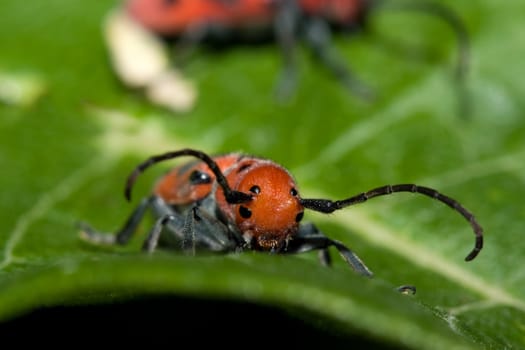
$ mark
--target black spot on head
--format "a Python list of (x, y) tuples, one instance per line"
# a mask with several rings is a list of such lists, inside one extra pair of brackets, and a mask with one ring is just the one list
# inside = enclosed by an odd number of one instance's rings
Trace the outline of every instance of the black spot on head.
[(259, 194), (260, 192), (261, 191), (259, 186), (255, 185), (250, 188), (250, 192), (254, 193), (255, 194)]
[(244, 218), (247, 219), (251, 217), (252, 213), (250, 209), (246, 207), (241, 205), (239, 208), (239, 213), (243, 219)]
[(292, 196), (297, 196), (298, 192), (295, 188), (291, 188), (290, 193)]
[(300, 222), (303, 218), (304, 214), (304, 212), (301, 212), (297, 214), (295, 220), (296, 222)]
[(207, 184), (212, 182), (210, 175), (204, 172), (197, 170), (195, 170), (190, 174), (189, 179), (190, 183), (194, 185), (203, 184)]

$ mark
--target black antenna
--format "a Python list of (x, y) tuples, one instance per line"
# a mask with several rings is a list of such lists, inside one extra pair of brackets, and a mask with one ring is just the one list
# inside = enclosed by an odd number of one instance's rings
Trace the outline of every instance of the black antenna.
[(473, 229), (475, 236), (475, 246), (465, 259), (467, 261), (474, 259), (483, 247), (483, 229), (476, 220), (473, 214), (466, 209), (458, 202), (450, 197), (446, 196), (431, 188), (410, 184), (400, 184), (398, 185), (388, 185), (376, 188), (366, 192), (341, 200), (334, 201), (326, 199), (301, 199), (301, 204), (306, 208), (324, 213), (331, 213), (336, 210), (367, 201), (368, 199), (384, 195), (388, 195), (397, 192), (409, 192), (422, 194), (444, 203), (459, 213), (469, 222)]
[(243, 203), (251, 200), (253, 196), (242, 192), (232, 190), (228, 184), (224, 175), (215, 161), (208, 155), (201, 151), (187, 148), (151, 157), (137, 166), (133, 172), (128, 177), (125, 188), (125, 196), (128, 201), (131, 200), (131, 189), (137, 177), (149, 167), (160, 162), (183, 156), (192, 156), (204, 161), (216, 177), (217, 181), (222, 188), (224, 192), (227, 202), (233, 204)]

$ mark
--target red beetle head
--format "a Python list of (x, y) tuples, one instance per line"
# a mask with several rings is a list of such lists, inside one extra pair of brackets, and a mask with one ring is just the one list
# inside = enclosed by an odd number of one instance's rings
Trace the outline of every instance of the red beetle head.
[(267, 250), (278, 249), (297, 233), (298, 227), (303, 215), (304, 209), (301, 204), (296, 184), (289, 172), (276, 164), (269, 161), (259, 161), (244, 169), (240, 168), (238, 181), (234, 187), (238, 191), (251, 194), (253, 199), (244, 203), (233, 205), (235, 221), (242, 233), (252, 237), (258, 249)]

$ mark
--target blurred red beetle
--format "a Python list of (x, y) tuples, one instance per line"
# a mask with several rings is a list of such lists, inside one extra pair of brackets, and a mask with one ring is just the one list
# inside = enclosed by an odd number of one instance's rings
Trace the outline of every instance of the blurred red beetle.
[(371, 198), (398, 192), (408, 192), (422, 194), (442, 202), (461, 214), (471, 225), (475, 234), (475, 247), (466, 258), (467, 261), (474, 259), (483, 247), (482, 229), (471, 213), (455, 200), (430, 188), (412, 184), (386, 185), (342, 200), (306, 199), (300, 196), (297, 185), (291, 174), (283, 167), (269, 160), (236, 153), (212, 157), (201, 151), (190, 149), (183, 149), (152, 157), (138, 166), (128, 178), (125, 190), (126, 197), (130, 200), (132, 187), (138, 175), (153, 164), (182, 156), (191, 156), (200, 159), (177, 167), (160, 179), (150, 197), (143, 199), (117, 234), (106, 234), (98, 232), (85, 223), (81, 223), (83, 237), (92, 242), (106, 244), (126, 244), (136, 230), (147, 209), (151, 209), (157, 220), (144, 243), (143, 249), (152, 252), (160, 244), (164, 246), (186, 251), (238, 252), (246, 250), (267, 251), (275, 253), (299, 253), (319, 249), (321, 262), (326, 265), (330, 264), (328, 247), (335, 247), (346, 262), (361, 275), (372, 276), (371, 272), (356, 254), (342, 243), (327, 237), (311, 223), (301, 223), (305, 209), (328, 213), (364, 202)]
[(294, 60), (294, 48), (299, 35), (303, 38), (315, 56), (346, 88), (365, 98), (373, 97), (372, 91), (353, 76), (331, 44), (331, 31), (333, 27), (345, 29), (362, 28), (372, 9), (383, 7), (418, 11), (433, 15), (443, 20), (451, 26), (457, 37), (460, 51), (457, 66), (457, 75), (461, 80), (466, 71), (468, 56), (468, 35), (462, 21), (448, 8), (436, 2), (430, 1), (339, 0), (128, 0), (125, 5), (125, 9), (131, 17), (148, 29), (163, 36), (177, 37), (179, 48), (189, 49), (206, 40), (219, 41), (246, 37), (252, 39), (258, 34), (264, 33), (273, 35), (281, 47), (284, 60), (284, 68), (279, 81), (277, 93), (278, 97), (286, 98), (295, 90), (297, 78)]

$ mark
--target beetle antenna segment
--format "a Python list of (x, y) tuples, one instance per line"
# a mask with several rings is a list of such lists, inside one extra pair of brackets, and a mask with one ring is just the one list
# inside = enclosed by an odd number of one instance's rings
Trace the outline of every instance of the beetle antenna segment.
[(209, 156), (203, 152), (196, 150), (187, 148), (151, 157), (136, 167), (134, 171), (128, 177), (125, 188), (125, 196), (128, 201), (131, 200), (131, 189), (137, 177), (149, 167), (160, 162), (183, 156), (192, 156), (204, 161), (216, 177), (217, 181), (222, 188), (226, 199), (228, 203), (233, 204), (245, 203), (251, 200), (252, 196), (246, 193), (232, 190), (228, 184), (224, 175), (215, 161)]
[(433, 16), (442, 20), (450, 26), (454, 32), (457, 38), (459, 54), (456, 69), (456, 78), (462, 80), (467, 73), (469, 60), (469, 48), (470, 46), (468, 33), (461, 19), (447, 7), (439, 3), (432, 1), (388, 1), (378, 0), (371, 3), (377, 7), (383, 7), (389, 9), (415, 11)]
[(346, 199), (334, 201), (325, 199), (301, 199), (301, 204), (306, 208), (324, 213), (331, 213), (336, 210), (367, 201), (368, 199), (384, 195), (388, 195), (397, 192), (409, 192), (422, 194), (444, 203), (459, 213), (469, 222), (473, 229), (475, 236), (475, 247), (467, 256), (464, 260), (469, 261), (475, 258), (483, 247), (483, 229), (477, 221), (472, 213), (465, 208), (458, 202), (450, 197), (446, 196), (431, 188), (420, 186), (413, 184), (401, 184), (397, 185), (387, 185), (370, 190)]

